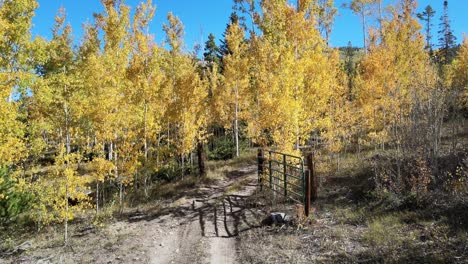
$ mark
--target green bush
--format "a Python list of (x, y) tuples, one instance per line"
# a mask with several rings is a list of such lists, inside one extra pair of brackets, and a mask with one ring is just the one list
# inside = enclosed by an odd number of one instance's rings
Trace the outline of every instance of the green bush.
[(4, 168), (0, 168), (0, 221), (7, 221), (28, 209), (33, 201), (32, 195), (20, 191), (17, 187), (17, 182), (12, 178), (10, 173), (8, 169)]
[(174, 162), (175, 163), (165, 165), (161, 167), (158, 171), (153, 174), (152, 179), (154, 181), (158, 181), (171, 182), (178, 179), (183, 176), (183, 171), (181, 167)]
[[(233, 139), (232, 135), (227, 135), (229, 136), (224, 136), (213, 139), (212, 146), (211, 148), (208, 148), (207, 153), (208, 159), (213, 160), (226, 160), (231, 159), (235, 156), (236, 148), (235, 140)], [(239, 150), (241, 151), (245, 150), (248, 146), (248, 142), (244, 139), (239, 139)]]
[(208, 159), (213, 160), (226, 160), (230, 159), (234, 156), (235, 150), (235, 142), (232, 137), (219, 137), (213, 139), (212, 148), (208, 149), (207, 153)]

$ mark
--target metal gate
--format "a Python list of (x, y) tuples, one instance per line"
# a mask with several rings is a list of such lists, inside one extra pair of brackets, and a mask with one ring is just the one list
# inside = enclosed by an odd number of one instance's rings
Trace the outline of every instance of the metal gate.
[(314, 198), (316, 193), (316, 186), (313, 174), (312, 154), (307, 156), (307, 166), (304, 165), (304, 161), (302, 157), (291, 155), (270, 150), (258, 149), (258, 180), (261, 191), (265, 186), (274, 192), (283, 196), (288, 199), (304, 205), (305, 216), (309, 216), (309, 212), (311, 197)]

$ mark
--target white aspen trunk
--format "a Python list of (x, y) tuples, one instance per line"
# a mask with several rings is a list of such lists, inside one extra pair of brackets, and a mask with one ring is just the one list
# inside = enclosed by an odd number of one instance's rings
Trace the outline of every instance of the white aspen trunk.
[[(64, 224), (64, 240), (65, 246), (68, 246), (68, 215), (65, 217)], [(68, 213), (68, 199), (67, 197), (66, 205), (66, 209), (67, 215)], [(66, 192), (68, 195), (68, 190), (66, 187)]]
[(144, 110), (144, 157), (145, 161), (144, 170), (144, 193), (147, 198), (148, 196), (148, 182), (147, 184), (148, 178), (147, 168), (148, 166), (148, 149), (147, 130), (147, 105), (145, 101)]
[[(68, 210), (69, 212), (68, 199), (69, 195), (68, 188), (68, 184), (69, 180), (68, 173), (66, 173), (65, 192), (65, 211), (66, 213), (64, 221), (64, 238), (65, 246), (68, 246)], [(69, 165), (67, 160), (66, 165), (67, 170)], [(68, 136), (68, 128), (67, 130), (67, 138)], [(68, 151), (68, 147), (67, 150), (67, 155), (69, 154)]]
[[(123, 186), (121, 178), (120, 180), (119, 180), (118, 159), (118, 155), (117, 146), (116, 142), (115, 144), (110, 143), (114, 146), (115, 150), (114, 157), (115, 175), (115, 179), (119, 181), (119, 212), (121, 213), (123, 209)], [(114, 137), (117, 138), (117, 136)]]
[(108, 160), (111, 161), (113, 160), (113, 142), (111, 141), (109, 145), (109, 147)]
[(158, 169), (160, 165), (159, 162), (159, 152), (161, 137), (160, 132), (158, 135), (158, 140), (157, 144), (158, 150), (156, 154), (156, 162)]
[(366, 21), (365, 12), (364, 8), (365, 8), (364, 4), (360, 4), (362, 5), (361, 8), (362, 8), (361, 13), (362, 22), (363, 38), (363, 45), (365, 53), (366, 54), (367, 54), (367, 50), (366, 37)]
[(238, 112), (239, 108), (238, 97), (238, 83), (236, 80), (236, 87), (235, 94), (236, 92), (235, 113), (235, 119), (234, 126), (236, 149), (236, 157), (239, 157), (239, 138), (238, 119)]
[(120, 209), (119, 210), (121, 214), (123, 211), (123, 185), (121, 181), (119, 184), (119, 205)]
[[(299, 118), (297, 118), (296, 127), (296, 150), (299, 150), (300, 146), (299, 138), (300, 132), (299, 122)], [(297, 61), (299, 56), (298, 55), (298, 49), (296, 45), (295, 50), (295, 61)], [(328, 30), (326, 30), (327, 38), (327, 48), (328, 46)], [(295, 98), (296, 102), (298, 100), (298, 96), (296, 95), (295, 94)], [(296, 88), (296, 93), (297, 93), (299, 89), (296, 85), (295, 90)]]
[(190, 167), (192, 171), (193, 165), (193, 152), (191, 152), (190, 155)]
[(184, 161), (185, 159), (185, 155), (183, 154), (181, 154), (181, 161), (182, 173), (182, 177), (186, 176), (185, 175), (185, 165)]
[(378, 3), (379, 20), (379, 25), (381, 33), (381, 37), (383, 37), (382, 20), (383, 22), (382, 7), (382, 0), (379, 0)]
[(96, 216), (99, 212), (99, 181), (96, 181)]
[[(68, 203), (69, 193), (69, 185), (68, 187), (69, 180), (68, 173), (65, 173), (66, 177), (65, 178), (65, 208), (64, 229), (64, 242), (65, 246), (68, 246), (68, 217), (69, 207)], [(64, 104), (65, 124), (65, 135), (66, 153), (67, 157), (69, 155), (71, 151), (70, 146), (69, 123), (69, 112), (66, 101)], [(69, 166), (69, 164), (68, 159), (66, 159), (65, 164), (67, 170)], [(67, 88), (65, 84), (64, 88), (65, 92)]]

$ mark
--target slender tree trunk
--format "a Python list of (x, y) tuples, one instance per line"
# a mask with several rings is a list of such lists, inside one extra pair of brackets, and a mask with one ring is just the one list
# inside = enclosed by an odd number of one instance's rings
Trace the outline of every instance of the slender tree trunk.
[(148, 174), (147, 170), (148, 166), (148, 149), (147, 130), (147, 105), (145, 101), (144, 110), (144, 160), (145, 164), (143, 168), (144, 168), (144, 193), (147, 198), (148, 196), (148, 182), (147, 184), (148, 178)]
[(159, 155), (160, 150), (159, 152), (161, 138), (161, 134), (159, 132), (158, 137), (158, 139), (157, 144), (158, 150), (156, 154), (156, 162), (158, 169), (160, 165), (159, 158), (160, 153)]
[(199, 141), (197, 145), (197, 150), (198, 162), (199, 172), (200, 176), (204, 176), (206, 175), (205, 166), (204, 147), (204, 146), (203, 142)]
[[(69, 193), (69, 178), (68, 173), (65, 173), (66, 177), (65, 178), (65, 208), (64, 229), (64, 242), (65, 246), (68, 246), (68, 215), (69, 207), (68, 203)], [(65, 125), (65, 135), (66, 153), (67, 157), (70, 154), (71, 150), (70, 145), (69, 124), (69, 110), (67, 104), (68, 103), (64, 103)], [(67, 170), (69, 166), (69, 162), (68, 159), (69, 158), (65, 159), (65, 166)], [(67, 90), (67, 86), (65, 86), (64, 89)]]
[(238, 120), (239, 102), (238, 80), (237, 82), (236, 80), (236, 84), (235, 97), (236, 95), (235, 102), (235, 121), (234, 126), (235, 134), (236, 152), (236, 157), (239, 157), (239, 135)]
[(382, 8), (382, 0), (378, 0), (378, 6), (379, 20), (379, 24), (381, 35), (382, 38), (383, 36), (383, 32), (382, 23), (383, 19)]
[(111, 141), (109, 145), (109, 147), (108, 160), (111, 161), (113, 160), (113, 142)]
[[(115, 178), (118, 182), (119, 180), (119, 212), (122, 213), (123, 209), (123, 186), (122, 179), (119, 179), (118, 160), (117, 143), (113, 144), (115, 148), (114, 158), (115, 174)], [(117, 138), (117, 136), (114, 137)], [(112, 143), (111, 144), (112, 146)]]
[(121, 214), (123, 211), (123, 185), (121, 181), (119, 184), (119, 211)]
[(193, 169), (193, 151), (191, 151), (190, 156), (190, 170), (192, 173)]
[(183, 154), (181, 154), (181, 161), (182, 173), (182, 177), (186, 176), (185, 175), (185, 162), (184, 164), (185, 159), (185, 155)]
[(96, 181), (96, 215), (99, 214), (99, 181)]
[(102, 186), (102, 195), (101, 193), (102, 198), (102, 202), (103, 208), (106, 204), (106, 198), (105, 193), (106, 195), (105, 190), (105, 184), (106, 180), (104, 179)]
[(367, 54), (367, 50), (366, 37), (366, 20), (364, 6), (362, 6), (361, 16), (362, 22), (363, 38), (363, 45), (365, 53)]

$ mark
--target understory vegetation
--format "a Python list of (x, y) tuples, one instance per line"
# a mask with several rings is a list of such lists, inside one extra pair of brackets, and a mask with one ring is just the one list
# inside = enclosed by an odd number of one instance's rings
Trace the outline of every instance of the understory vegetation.
[[(450, 252), (461, 253), (459, 241), (466, 241), (468, 185), (467, 157), (468, 75), (468, 38), (457, 46), (447, 18), (441, 25), (441, 44), (436, 49), (425, 35), (415, 13), (417, 1), (403, 0), (381, 9), (382, 1), (350, 1), (352, 11), (366, 17), (376, 25), (365, 29), (365, 48), (332, 48), (327, 41), (337, 10), (332, 1), (301, 0), (293, 4), (285, 0), (265, 1), (237, 0), (219, 48), (212, 34), (206, 43), (203, 56), (187, 51), (184, 41), (184, 26), (178, 17), (169, 12), (163, 28), (166, 35), (164, 43), (157, 43), (149, 32), (149, 25), (157, 10), (151, 0), (141, 3), (134, 11), (122, 1), (101, 0), (104, 10), (83, 26), (85, 35), (75, 46), (71, 27), (67, 22), (65, 9), (58, 10), (51, 40), (31, 36), (32, 19), (38, 4), (36, 0), (0, 0), (0, 148), (0, 237), (3, 243), (0, 253), (11, 250), (15, 232), (37, 232), (49, 228), (59, 228), (68, 244), (69, 222), (89, 221), (99, 225), (109, 221), (128, 207), (134, 208), (166, 199), (184, 198), (182, 190), (215, 180), (235, 166), (252, 165), (256, 147), (268, 148), (295, 155), (313, 151), (322, 194), (317, 203), (321, 211), (318, 216), (344, 228), (334, 241), (347, 241), (347, 232), (358, 232), (360, 256), (350, 255), (350, 247), (338, 252), (349, 260), (362, 259), (401, 261), (414, 261), (395, 257), (398, 251), (433, 250), (433, 255), (415, 254), (429, 262), (442, 262), (447, 254), (425, 243), (429, 241), (455, 247)], [(368, 10), (379, 6), (379, 17), (370, 17)], [(333, 241), (324, 240), (325, 248), (333, 248)], [(245, 184), (239, 182), (226, 192), (231, 192)], [(365, 255), (371, 247), (379, 257)], [(411, 241), (423, 241), (421, 247)]]

